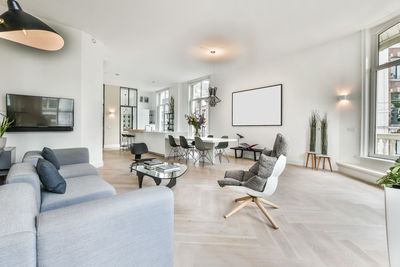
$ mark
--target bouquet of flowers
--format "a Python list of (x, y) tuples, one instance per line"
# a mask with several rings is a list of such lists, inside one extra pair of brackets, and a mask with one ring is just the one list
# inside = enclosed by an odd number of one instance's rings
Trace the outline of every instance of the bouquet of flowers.
[(204, 114), (197, 115), (195, 114), (191, 114), (189, 115), (185, 115), (186, 120), (187, 120), (189, 125), (192, 125), (195, 129), (195, 136), (200, 136), (199, 129), (204, 126), (206, 122), (206, 118), (205, 118)]

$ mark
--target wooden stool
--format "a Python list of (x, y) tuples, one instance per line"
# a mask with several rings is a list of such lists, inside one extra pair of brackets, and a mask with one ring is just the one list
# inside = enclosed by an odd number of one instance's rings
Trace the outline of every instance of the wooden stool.
[(308, 168), (309, 157), (311, 156), (312, 165), (312, 169), (318, 168), (316, 166), (317, 161), (317, 157), (316, 152), (307, 152), (306, 168), (307, 166)]
[(329, 165), (331, 173), (333, 171), (332, 169), (331, 160), (331, 156), (327, 155), (320, 154), (316, 156), (318, 157), (318, 163), (316, 168), (318, 171), (320, 164), (322, 158), (323, 160), (323, 169), (325, 169), (325, 160), (328, 160)]

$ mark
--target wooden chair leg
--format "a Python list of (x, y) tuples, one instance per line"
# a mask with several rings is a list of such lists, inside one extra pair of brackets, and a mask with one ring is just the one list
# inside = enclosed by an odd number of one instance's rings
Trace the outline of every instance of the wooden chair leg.
[(328, 162), (330, 167), (330, 171), (333, 172), (330, 158), (328, 158)]
[(252, 198), (246, 200), (245, 201), (236, 207), (231, 211), (228, 214), (224, 215), (224, 218), (227, 218), (235, 213), (246, 206), (247, 205), (252, 202)]
[(260, 209), (272, 225), (275, 229), (279, 229), (279, 228), (276, 224), (272, 218), (265, 209), (260, 202), (258, 198), (255, 198), (254, 200), (256, 204)]
[(310, 155), (311, 154), (307, 153), (306, 166), (308, 168), (309, 157)]
[(325, 164), (326, 158), (324, 156), (323, 161), (323, 168), (325, 171)]
[(319, 157), (318, 160), (317, 166), (316, 167), (317, 172), (318, 171), (321, 159), (321, 157)]
[(251, 196), (247, 196), (245, 197), (240, 198), (233, 200), (236, 202), (244, 201), (245, 200), (253, 198)]
[(274, 208), (278, 209), (279, 207), (279, 206), (262, 198), (258, 198), (259, 201)]

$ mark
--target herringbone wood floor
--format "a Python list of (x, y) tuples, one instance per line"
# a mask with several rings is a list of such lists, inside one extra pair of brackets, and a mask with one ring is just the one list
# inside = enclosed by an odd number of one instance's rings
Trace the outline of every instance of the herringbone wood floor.
[[(250, 160), (232, 159), (230, 163), (225, 162), (212, 166), (208, 164), (204, 168), (188, 163), (189, 168), (186, 174), (177, 180), (177, 184), (173, 189), (175, 200), (175, 215), (174, 256), (175, 266), (342, 266), (388, 266), (384, 220), (384, 210), (383, 191), (375, 187), (349, 178), (337, 173), (319, 172), (304, 168), (288, 165), (280, 179), (278, 189), (270, 200), (281, 207), (276, 210), (265, 206), (279, 226), (280, 230), (274, 230), (254, 203), (245, 208), (227, 219), (222, 218), (224, 214), (236, 205), (233, 200), (241, 195), (219, 188), (216, 181), (221, 178), (227, 169), (246, 169), (254, 163)], [(101, 176), (115, 186), (119, 193), (138, 189), (137, 177), (129, 172), (128, 167), (132, 157), (128, 152), (112, 151), (104, 151), (104, 167), (100, 169)], [(151, 179), (145, 176), (143, 186), (156, 186)]]

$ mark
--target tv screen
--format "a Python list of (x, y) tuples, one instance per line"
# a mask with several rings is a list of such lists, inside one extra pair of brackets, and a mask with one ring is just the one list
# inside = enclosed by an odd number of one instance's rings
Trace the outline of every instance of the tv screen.
[(35, 96), (8, 94), (6, 96), (6, 102), (7, 116), (14, 121), (12, 125), (9, 129), (9, 131), (72, 131), (74, 124), (74, 99)]

